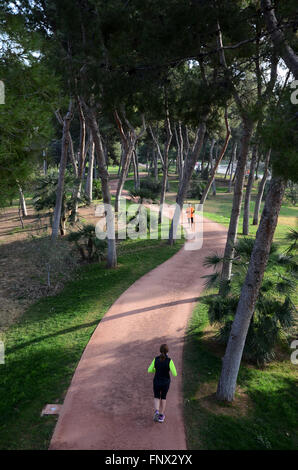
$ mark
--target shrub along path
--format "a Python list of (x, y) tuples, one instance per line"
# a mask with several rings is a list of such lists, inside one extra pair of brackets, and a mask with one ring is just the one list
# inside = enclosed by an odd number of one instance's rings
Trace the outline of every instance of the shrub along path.
[[(200, 277), (212, 271), (203, 266), (204, 258), (213, 251), (223, 252), (227, 230), (217, 223), (204, 219), (203, 229), (204, 233), (203, 245), (201, 249), (192, 251), (185, 250), (192, 242), (188, 241), (185, 246), (171, 258), (138, 280), (119, 297), (100, 322), (89, 342), (78, 365), (65, 399), (50, 445), (50, 449), (153, 450), (187, 449), (183, 418), (182, 399), (182, 356), (185, 331), (194, 306), (204, 287), (204, 279)], [(159, 353), (159, 345), (166, 342), (169, 347), (169, 356), (173, 358), (179, 376), (173, 377), (167, 399), (166, 418), (163, 424), (153, 422), (153, 396), (152, 383), (153, 375), (146, 372), (154, 356)]]

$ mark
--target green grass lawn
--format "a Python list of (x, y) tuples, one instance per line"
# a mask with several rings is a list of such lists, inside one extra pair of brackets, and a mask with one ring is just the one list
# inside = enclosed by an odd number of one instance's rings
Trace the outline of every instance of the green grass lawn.
[(290, 352), (286, 352), (281, 360), (273, 362), (262, 370), (242, 363), (239, 374), (235, 400), (232, 405), (220, 404), (216, 401), (215, 396), (218, 381), (221, 370), (221, 358), (224, 354), (224, 349), (217, 346), (208, 333), (208, 322), (207, 306), (200, 301), (194, 310), (186, 338), (184, 351), (183, 374), (184, 411), (188, 448), (204, 450), (260, 450), (264, 449), (285, 450), (297, 449), (298, 445), (298, 403), (297, 384), (298, 374), (297, 365), (293, 365), (290, 361)]
[[(215, 196), (210, 196), (204, 205), (204, 216), (227, 227), (229, 226), (230, 215), (233, 195), (226, 193), (220, 193)], [(297, 222), (298, 208), (291, 205), (284, 200), (280, 213), (274, 237), (274, 241), (281, 245), (285, 245), (284, 238), (290, 228), (297, 227)], [(250, 204), (250, 215), (249, 236), (255, 237), (258, 226), (252, 225), (254, 206), (255, 202), (254, 202), (256, 193), (254, 189), (252, 196), (252, 200)], [(242, 236), (243, 212), (243, 206), (244, 202), (242, 202), (242, 210), (239, 221), (238, 230), (238, 235)], [(264, 205), (262, 201), (260, 215)]]
[(92, 264), (79, 269), (73, 281), (69, 282), (58, 295), (43, 298), (31, 306), (24, 314), (19, 321), (8, 329), (4, 335), (6, 359), (5, 364), (0, 366), (0, 449), (47, 449), (56, 421), (54, 416), (40, 416), (43, 407), (49, 403), (62, 403), (79, 360), (94, 330), (111, 305), (134, 281), (172, 256), (182, 245), (182, 239), (173, 247), (168, 246), (164, 240), (127, 240), (119, 247), (118, 269), (106, 270), (103, 264)]
[[(213, 196), (210, 191), (207, 199), (204, 205), (203, 215), (207, 218), (228, 227), (229, 225), (231, 211), (233, 198), (233, 193), (227, 193), (227, 186), (223, 186), (220, 182), (217, 182), (217, 195)], [(292, 205), (284, 199), (279, 216), (278, 223), (274, 237), (274, 241), (280, 245), (281, 247), (285, 245), (284, 238), (290, 228), (297, 228), (297, 224), (298, 208)], [(258, 182), (255, 182), (251, 197), (250, 208), (250, 215), (249, 236), (255, 237), (258, 226), (252, 225), (254, 208)], [(243, 212), (244, 198), (243, 196), (242, 209), (239, 221), (238, 230), (238, 235), (242, 237)], [(173, 179), (170, 183), (170, 192), (175, 192), (178, 188), (178, 180)], [(264, 202), (261, 203), (260, 217), (264, 206)], [(174, 200), (167, 198), (167, 203), (174, 203)], [(199, 203), (199, 201), (191, 199), (188, 201), (195, 203)]]

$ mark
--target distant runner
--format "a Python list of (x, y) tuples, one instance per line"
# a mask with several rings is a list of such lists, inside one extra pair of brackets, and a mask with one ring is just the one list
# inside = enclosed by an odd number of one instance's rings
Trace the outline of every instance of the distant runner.
[(189, 225), (193, 226), (194, 220), (194, 213), (195, 211), (191, 204), (189, 204), (189, 205), (186, 210), (186, 211), (188, 222)]
[(155, 373), (153, 381), (154, 401), (154, 405), (155, 411), (153, 421), (162, 423), (165, 419), (166, 396), (169, 389), (171, 380), (170, 377), (170, 371), (172, 372), (173, 376), (177, 376), (177, 372), (174, 364), (172, 359), (168, 357), (168, 347), (165, 343), (160, 346), (160, 352), (161, 354), (154, 359), (148, 369), (148, 373)]

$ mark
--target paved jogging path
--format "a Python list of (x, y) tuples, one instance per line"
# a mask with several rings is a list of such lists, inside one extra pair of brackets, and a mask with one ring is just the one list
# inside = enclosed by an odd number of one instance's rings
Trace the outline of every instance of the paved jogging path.
[[(148, 450), (187, 450), (182, 407), (182, 358), (184, 337), (187, 324), (198, 297), (202, 293), (204, 280), (200, 277), (213, 271), (203, 266), (204, 258), (214, 250), (223, 253), (227, 232), (222, 225), (204, 219), (204, 239), (202, 249), (194, 251), (188, 251), (183, 248), (171, 258), (139, 279), (119, 297), (102, 319), (92, 336), (77, 367), (67, 394), (50, 445), (50, 449)], [(172, 378), (170, 389), (167, 397), (166, 418), (164, 423), (153, 423), (153, 389), (152, 384), (153, 374), (148, 374), (147, 370), (152, 360), (159, 352), (159, 345), (166, 342), (169, 347), (169, 356), (173, 358), (179, 375)]]

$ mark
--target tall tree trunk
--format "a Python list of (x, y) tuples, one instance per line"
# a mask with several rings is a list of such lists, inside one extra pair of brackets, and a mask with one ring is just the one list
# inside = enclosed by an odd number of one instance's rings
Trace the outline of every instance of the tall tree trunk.
[(139, 175), (138, 162), (138, 158), (136, 150), (134, 150), (133, 155), (133, 159), (134, 177), (134, 181), (135, 189), (138, 190), (140, 189), (140, 180)]
[(48, 167), (46, 155), (46, 151), (44, 149), (43, 151), (43, 167), (44, 175), (47, 175)]
[(61, 156), (59, 170), (59, 175), (56, 196), (56, 200), (53, 219), (52, 232), (52, 241), (56, 240), (58, 236), (60, 224), (63, 193), (64, 193), (64, 187), (65, 173), (68, 153), (70, 130), (70, 125), (72, 117), (72, 111), (73, 105), (72, 100), (70, 100), (69, 107), (68, 111), (63, 120), (63, 130), (62, 143)]
[(232, 191), (233, 174), (235, 162), (236, 162), (237, 146), (237, 141), (234, 141), (233, 145), (232, 154), (231, 170), (229, 184), (229, 188), (228, 192), (231, 193)]
[(19, 184), (18, 188), (19, 186), (20, 201), (20, 205), (23, 217), (26, 217), (28, 215), (27, 210), (25, 198), (22, 189), (22, 188)]
[(226, 181), (227, 177), (227, 176), (230, 170), (231, 165), (233, 156), (232, 152), (229, 159), (229, 161), (225, 174), (224, 178)]
[(256, 166), (258, 155), (258, 144), (255, 144), (253, 148), (252, 156), (251, 160), (249, 177), (248, 178), (246, 189), (244, 205), (243, 218), (243, 235), (248, 235), (249, 233), (249, 225), (250, 207), (251, 193), (253, 185), (254, 179), (255, 166)]
[[(159, 158), (163, 169), (164, 165), (164, 161), (162, 153), (160, 147), (157, 135), (157, 129), (155, 135), (154, 133), (151, 125), (149, 125), (148, 128), (154, 143), (153, 149), (154, 167), (154, 169), (155, 181), (158, 182), (158, 156)], [(154, 145), (155, 147), (157, 149), (154, 149)]]
[(210, 150), (209, 154), (209, 158), (207, 166), (208, 175), (209, 173), (209, 166), (212, 172), (213, 164), (213, 152), (216, 141), (214, 138), (212, 138)]
[(64, 195), (62, 199), (61, 212), (60, 223), (59, 225), (60, 235), (63, 236), (66, 234), (66, 212), (65, 201), (65, 197)]
[(261, 158), (261, 152), (259, 152), (256, 166), (255, 171), (255, 179), (256, 181), (260, 178), (258, 178), (258, 174), (259, 166)]
[(121, 155), (119, 164), (118, 173), (118, 177), (120, 176), (122, 168), (124, 163), (125, 157), (125, 151), (123, 142), (121, 140)]
[(137, 141), (142, 137), (145, 132), (146, 128), (145, 121), (143, 115), (142, 118), (143, 124), (141, 132), (137, 135), (134, 129), (129, 122), (126, 117), (124, 111), (123, 112), (125, 121), (128, 128), (127, 135), (124, 131), (122, 122), (119, 116), (117, 111), (115, 109), (114, 116), (115, 120), (119, 130), (123, 145), (125, 154), (123, 163), (121, 171), (119, 178), (118, 183), (115, 200), (115, 211), (117, 214), (119, 210), (120, 200), (121, 196), (124, 185), (129, 169)]
[(282, 178), (276, 177), (272, 181), (269, 189), (253, 249), (246, 277), (242, 289), (225, 354), (223, 360), (222, 369), (217, 390), (217, 399), (232, 402), (236, 388), (237, 377), (249, 326), (254, 312), (255, 306), (267, 264), (274, 233), (275, 231), (285, 189), (286, 183)]
[(204, 170), (205, 157), (205, 153), (203, 152), (201, 163), (201, 168), (200, 170), (201, 178)]
[[(71, 135), (69, 130), (69, 132), (68, 139), (69, 143), (68, 147), (69, 155), (70, 160), (73, 167), (75, 178), (78, 178), (78, 166), (76, 157), (74, 152), (73, 141)], [(58, 109), (55, 113), (56, 117), (58, 121), (62, 126), (63, 127), (64, 122), (62, 118), (59, 110)]]
[(118, 213), (119, 211), (120, 200), (122, 192), (127, 175), (129, 171), (130, 165), (132, 159), (136, 141), (134, 138), (133, 133), (129, 130), (126, 136), (124, 132), (123, 126), (117, 111), (115, 111), (114, 116), (119, 129), (120, 134), (122, 139), (123, 149), (123, 159), (117, 187), (115, 199), (115, 212)]
[(72, 221), (76, 222), (77, 220), (78, 206), (81, 195), (83, 176), (85, 166), (86, 158), (86, 125), (85, 118), (80, 97), (77, 97), (78, 108), (79, 112), (80, 128), (80, 143), (78, 155), (78, 171), (77, 175), (76, 182), (73, 194), (73, 208), (71, 213), (71, 217)]
[(169, 151), (172, 138), (172, 134), (169, 116), (168, 109), (166, 109), (166, 114), (165, 125), (167, 137), (165, 145), (163, 160), (163, 167), (162, 165), (163, 174), (161, 192), (160, 203), (159, 216), (158, 220), (160, 224), (162, 220), (163, 206), (163, 205), (165, 201), (165, 197), (167, 189), (168, 179), (168, 170), (169, 166), (168, 159)]
[(207, 116), (204, 116), (199, 126), (197, 131), (196, 136), (191, 155), (189, 155), (184, 165), (183, 178), (180, 186), (179, 187), (176, 199), (176, 205), (173, 219), (172, 220), (169, 235), (169, 244), (173, 244), (176, 237), (177, 230), (179, 222), (180, 216), (183, 206), (184, 200), (188, 190), (189, 184), (194, 168), (195, 164), (199, 157), (203, 144), (206, 131), (206, 124)]
[(115, 231), (115, 224), (114, 215), (112, 209), (109, 182), (109, 175), (107, 169), (105, 156), (101, 137), (96, 118), (95, 111), (91, 108), (87, 108), (86, 104), (84, 104), (88, 121), (92, 134), (93, 141), (95, 146), (95, 153), (98, 166), (98, 170), (102, 185), (102, 190), (104, 206), (106, 214), (107, 234), (108, 245), (107, 264), (107, 268), (115, 268), (117, 265), (116, 242)]
[(243, 118), (243, 130), (241, 142), (241, 153), (237, 165), (237, 175), (235, 183), (233, 201), (231, 214), (227, 238), (224, 255), (223, 265), (221, 275), (221, 282), (220, 293), (222, 293), (224, 288), (225, 282), (230, 280), (232, 268), (232, 261), (234, 257), (234, 247), (237, 237), (237, 233), (242, 201), (245, 171), (250, 142), (254, 126), (254, 123), (248, 120)]
[(95, 146), (91, 136), (91, 144), (89, 148), (89, 161), (87, 178), (86, 187), (86, 196), (87, 198), (90, 202), (91, 204), (93, 197), (92, 195), (93, 191), (93, 183), (94, 163), (94, 154)]
[(153, 162), (154, 174), (154, 178), (155, 182), (157, 182), (159, 181), (158, 174), (158, 158), (157, 153), (155, 149), (153, 149), (152, 154)]
[(258, 191), (255, 203), (254, 213), (253, 220), (253, 225), (258, 225), (259, 221), (259, 214), (262, 200), (265, 186), (267, 180), (268, 174), (269, 163), (271, 154), (271, 149), (269, 149), (266, 155), (264, 170), (263, 176), (261, 181), (259, 184)]
[(178, 132), (176, 126), (174, 126), (175, 135), (177, 146), (177, 156), (176, 160), (177, 166), (177, 172), (179, 181), (181, 181), (183, 176), (183, 164), (184, 144), (183, 139), (181, 122), (179, 122), (178, 125)]
[(210, 155), (211, 167), (211, 175), (207, 184), (203, 192), (200, 202), (200, 204), (204, 204), (208, 195), (211, 186), (214, 182), (216, 172), (219, 165), (225, 153), (231, 136), (231, 132), (228, 120), (227, 111), (226, 109), (225, 113), (226, 135), (225, 141), (222, 149), (216, 160), (214, 167), (213, 168), (212, 161), (212, 152), (214, 144), (214, 139), (213, 139), (211, 147)]
[(115, 212), (118, 213), (120, 204), (121, 195), (123, 190), (124, 184), (126, 180), (133, 155), (134, 149), (134, 145), (133, 141), (130, 141), (129, 147), (127, 150), (122, 167), (119, 178), (115, 197)]

